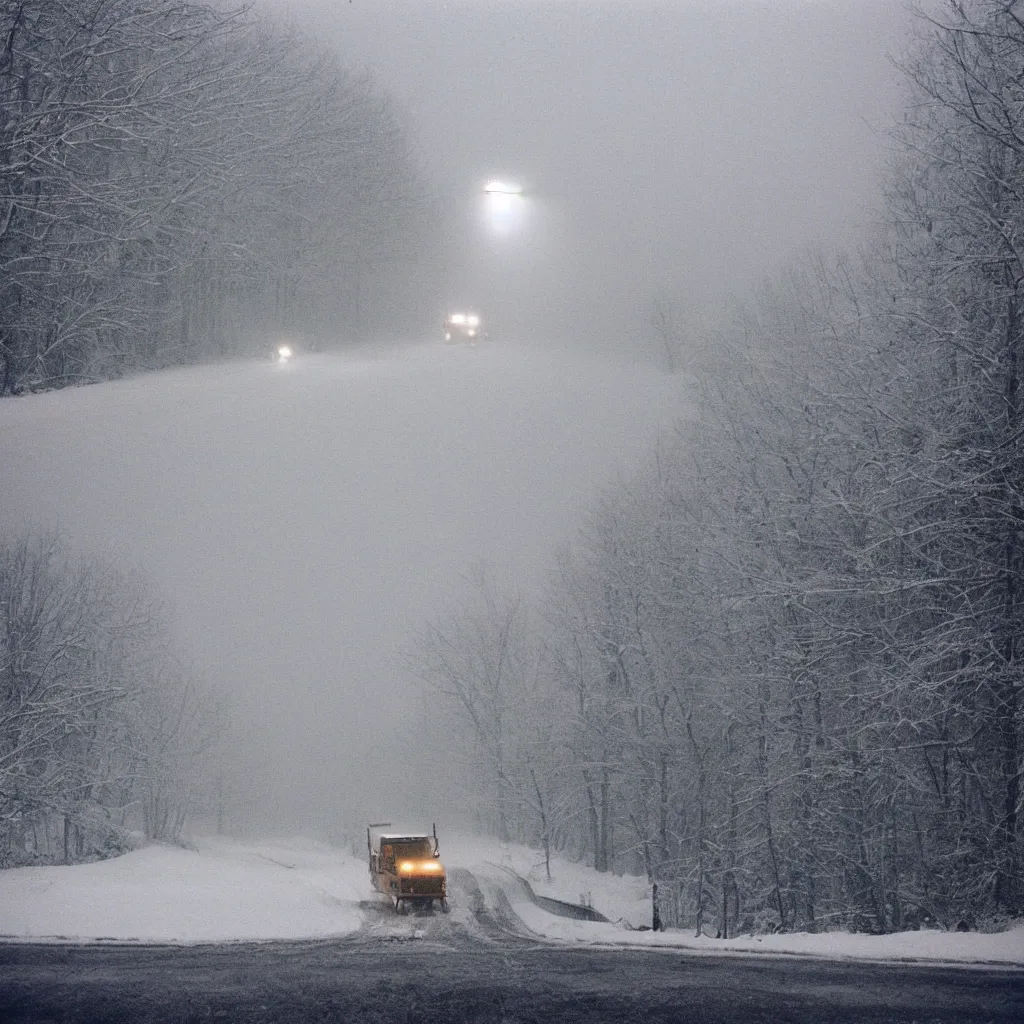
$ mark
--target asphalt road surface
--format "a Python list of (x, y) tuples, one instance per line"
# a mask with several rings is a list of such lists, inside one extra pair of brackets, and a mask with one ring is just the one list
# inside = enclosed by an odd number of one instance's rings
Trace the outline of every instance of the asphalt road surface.
[(496, 899), (484, 902), (470, 875), (458, 873), (450, 914), (414, 914), (398, 919), (385, 907), (375, 904), (362, 931), (336, 940), (170, 947), (165, 946), (8, 944), (0, 946), (0, 1020), (7, 1024), (27, 1022), (183, 1022), (200, 1021), (449, 1024), (545, 1024), (639, 1022), (903, 1022), (917, 1024), (1024, 1021), (1024, 970), (1012, 970), (830, 962), (792, 957), (692, 955), (675, 952), (572, 948), (533, 940)]

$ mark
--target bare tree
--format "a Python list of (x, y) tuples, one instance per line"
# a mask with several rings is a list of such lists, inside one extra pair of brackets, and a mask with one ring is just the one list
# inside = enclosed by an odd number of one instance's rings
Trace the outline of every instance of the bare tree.
[(220, 720), (195, 684), (175, 670), (164, 648), (155, 608), (130, 581), (101, 564), (72, 559), (55, 537), (27, 537), (0, 543), (0, 858), (4, 865), (59, 859), (67, 862), (119, 852), (129, 845), (129, 831), (141, 825), (150, 837), (171, 838), (178, 834), (203, 773), (202, 757)]

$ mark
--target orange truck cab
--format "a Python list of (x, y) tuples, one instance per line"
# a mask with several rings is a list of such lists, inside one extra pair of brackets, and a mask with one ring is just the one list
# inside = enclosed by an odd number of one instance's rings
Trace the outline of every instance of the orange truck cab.
[(367, 845), (371, 882), (377, 891), (389, 897), (398, 913), (406, 913), (410, 905), (429, 910), (436, 900), (444, 913), (448, 908), (445, 870), (439, 859), (439, 847), (435, 825), (432, 834), (409, 832), (384, 832), (379, 829), (391, 828), (390, 823), (369, 826), (367, 830)]

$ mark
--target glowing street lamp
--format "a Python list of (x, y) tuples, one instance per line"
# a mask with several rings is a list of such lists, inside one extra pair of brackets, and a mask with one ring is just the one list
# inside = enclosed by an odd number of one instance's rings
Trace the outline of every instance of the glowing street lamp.
[(497, 180), (491, 180), (484, 185), (483, 190), (485, 194), (496, 196), (517, 196), (522, 194), (523, 190), (519, 184)]
[(527, 211), (524, 191), (521, 185), (511, 180), (491, 179), (483, 185), (482, 190), (485, 200), (483, 213), (490, 233), (499, 236), (508, 236), (520, 231)]

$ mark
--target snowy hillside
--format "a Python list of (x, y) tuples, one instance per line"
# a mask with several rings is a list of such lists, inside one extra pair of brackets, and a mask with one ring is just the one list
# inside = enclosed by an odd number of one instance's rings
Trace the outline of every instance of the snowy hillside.
[(380, 791), (393, 801), (416, 785), (405, 737), (419, 699), (399, 652), (426, 619), (451, 603), (475, 561), (486, 561), (527, 591), (540, 583), (555, 547), (567, 539), (599, 488), (647, 454), (652, 441), (680, 410), (677, 383), (648, 367), (491, 345), (468, 349), (424, 343), (378, 353), (305, 355), (286, 367), (259, 361), (167, 371), (133, 379), (0, 402), (0, 449), (5, 475), (0, 497), (0, 529), (10, 534), (27, 524), (57, 529), (76, 552), (96, 552), (143, 574), (150, 588), (166, 601), (179, 655), (232, 704), (238, 760), (235, 771), (254, 790), (244, 814), (292, 825), (380, 815)]

